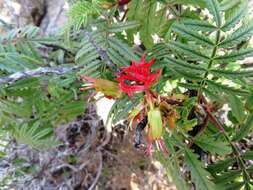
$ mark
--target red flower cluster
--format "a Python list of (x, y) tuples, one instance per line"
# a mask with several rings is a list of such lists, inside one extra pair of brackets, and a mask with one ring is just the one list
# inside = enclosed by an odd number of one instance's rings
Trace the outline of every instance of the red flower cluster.
[[(150, 89), (151, 85), (153, 84), (159, 79), (161, 72), (160, 70), (155, 73), (151, 73), (151, 67), (153, 63), (154, 65), (155, 59), (151, 59), (149, 62), (145, 62), (145, 56), (142, 56), (140, 62), (136, 62), (132, 61), (132, 65), (127, 67), (122, 67), (122, 71), (121, 72), (115, 80), (119, 81), (119, 88), (130, 96), (133, 96), (133, 93)], [(125, 82), (129, 81), (128, 82), (128, 83)]]

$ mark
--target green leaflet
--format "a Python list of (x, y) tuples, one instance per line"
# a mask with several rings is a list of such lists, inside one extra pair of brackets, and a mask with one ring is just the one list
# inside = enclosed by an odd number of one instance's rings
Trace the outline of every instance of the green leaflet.
[(31, 146), (31, 147), (39, 150), (44, 149), (48, 149), (56, 146), (60, 144), (61, 143), (54, 140), (50, 137), (50, 135), (52, 132), (52, 128), (42, 127), (39, 126), (38, 123), (33, 124), (35, 125), (26, 125), (28, 124), (21, 125), (17, 125), (13, 127), (13, 129), (12, 133), (14, 137), (18, 142)]
[(89, 64), (99, 58), (99, 56), (97, 52), (96, 51), (92, 51), (86, 54), (87, 55), (82, 55), (77, 61), (76, 63), (82, 65)]
[(131, 63), (127, 60), (125, 59), (122, 59), (122, 56), (119, 52), (112, 48), (108, 48), (108, 55), (114, 64), (116, 64), (118, 67), (123, 66), (127, 66)]
[(154, 34), (155, 30), (154, 26), (156, 22), (156, 17), (154, 16), (156, 13), (156, 9), (157, 5), (156, 1), (152, 0), (151, 0), (142, 5), (143, 7), (144, 5), (144, 15), (143, 19), (144, 19), (142, 23), (143, 27), (140, 30), (140, 38), (143, 43), (147, 48), (151, 48), (153, 44), (153, 41), (152, 34)]
[(194, 182), (197, 190), (213, 190), (215, 189), (215, 185), (207, 178), (211, 176), (210, 175), (204, 168), (203, 164), (199, 161), (197, 157), (191, 150), (185, 149), (184, 154), (186, 163), (191, 173), (191, 178)]
[(253, 150), (249, 150), (243, 154), (242, 157), (247, 160), (253, 160)]
[(95, 51), (95, 47), (90, 43), (85, 43), (83, 47), (76, 53), (75, 59), (76, 61), (82, 57), (83, 56), (92, 51)]
[(250, 111), (252, 112), (253, 110), (253, 93), (251, 93), (247, 98), (247, 99), (245, 103), (245, 108)]
[(223, 11), (225, 11), (232, 8), (237, 5), (242, 1), (240, 0), (223, 0), (220, 4), (220, 9)]
[[(161, 27), (153, 27), (157, 25), (157, 23), (161, 23), (161, 17), (156, 16), (157, 12), (157, 2), (153, 0), (148, 1), (138, 0), (132, 0), (129, 4), (129, 12), (127, 13), (127, 17), (129, 21), (137, 21), (141, 24), (139, 28), (140, 38), (142, 42), (147, 48), (151, 48), (153, 44), (153, 40), (152, 35)], [(132, 41), (133, 39), (133, 35), (135, 31), (134, 30), (130, 30), (129, 32), (128, 30), (128, 36)], [(166, 17), (163, 18), (166, 19)]]
[[(244, 184), (244, 182), (234, 182), (234, 181), (231, 183), (222, 184), (224, 183), (219, 184), (221, 183), (218, 184), (218, 188), (224, 190), (232, 190), (230, 189), (237, 190), (241, 190), (241, 189)], [(239, 176), (237, 175), (235, 175), (235, 177)], [(236, 178), (234, 179), (236, 180)]]
[(253, 55), (253, 48), (246, 48), (248, 49), (244, 49), (237, 51), (235, 51), (231, 53), (223, 55), (224, 56), (215, 57), (214, 61), (221, 62), (225, 63), (234, 61), (241, 60), (247, 57), (249, 57)]
[(74, 26), (75, 29), (78, 30), (83, 26), (86, 26), (88, 21), (88, 19), (90, 16), (97, 15), (101, 12), (101, 8), (98, 3), (97, 1), (90, 2), (88, 1), (78, 1), (71, 6), (69, 11), (68, 14), (70, 18), (69, 19), (69, 24), (70, 26)]
[(209, 56), (208, 58), (207, 56), (202, 54), (196, 50), (191, 48), (189, 45), (178, 42), (171, 41), (168, 45), (169, 47), (170, 48), (174, 50), (178, 51), (184, 54), (194, 58), (200, 59), (207, 62), (209, 60)]
[(82, 69), (77, 73), (82, 74), (90, 76), (92, 73), (100, 68), (101, 68), (101, 62), (97, 60), (93, 61), (92, 61), (86, 64), (84, 64), (83, 69)]
[(237, 177), (241, 176), (242, 171), (240, 170), (229, 170), (228, 172), (224, 172), (220, 175), (215, 178), (214, 182), (217, 184), (222, 185), (222, 184), (225, 185), (229, 183), (230, 181), (234, 181)]
[(112, 48), (116, 51), (117, 51), (123, 56), (130, 61), (134, 61), (135, 59), (135, 61), (139, 60), (138, 56), (137, 56), (133, 53), (131, 48), (126, 44), (119, 40), (115, 38), (110, 38), (108, 41), (109, 44), (111, 48)]
[(217, 26), (218, 27), (222, 26), (221, 25), (221, 18), (220, 11), (219, 2), (216, 0), (205, 0), (206, 6), (207, 8), (213, 16)]
[(173, 30), (177, 33), (183, 37), (187, 38), (188, 39), (194, 40), (202, 45), (208, 46), (213, 48), (214, 44), (210, 39), (203, 35), (202, 35), (195, 31), (187, 28), (185, 25), (181, 24), (173, 24), (172, 29)]
[(245, 123), (241, 126), (239, 130), (236, 134), (233, 139), (234, 141), (238, 141), (240, 140), (249, 134), (253, 127), (253, 114), (250, 114), (247, 119)]
[(32, 108), (29, 104), (25, 103), (18, 103), (10, 101), (4, 100), (0, 100), (0, 104), (1, 112), (6, 113), (11, 115), (15, 115), (17, 117), (23, 117), (27, 118), (31, 116), (32, 112)]
[(128, 117), (129, 112), (135, 107), (137, 106), (139, 102), (138, 103), (139, 99), (137, 98), (132, 101), (129, 101), (128, 97), (125, 96), (124, 98), (116, 100), (111, 109), (108, 115), (107, 122), (111, 119), (112, 119), (112, 124), (114, 124), (120, 120), (124, 118)]
[(245, 119), (246, 116), (244, 111), (244, 107), (242, 101), (236, 96), (231, 94), (228, 96), (229, 104), (230, 108), (232, 109), (232, 113), (236, 119), (239, 123), (240, 124), (242, 124)]
[(220, 103), (224, 102), (224, 96), (221, 96), (221, 94), (217, 93), (218, 92), (211, 88), (204, 88), (203, 90), (204, 94), (208, 97), (213, 101), (222, 102)]
[(156, 17), (160, 18), (158, 20), (157, 18), (156, 25), (154, 26), (152, 26), (156, 28), (156, 32), (161, 38), (165, 38), (166, 36), (166, 34), (168, 34), (170, 30), (171, 26), (175, 21), (175, 19), (173, 18), (169, 20), (167, 20), (167, 15), (168, 15), (167, 11), (167, 7), (165, 6), (166, 5), (162, 6), (160, 10), (156, 13)]
[(213, 138), (207, 136), (201, 135), (203, 136), (199, 135), (194, 139), (194, 143), (198, 145), (198, 146), (204, 150), (209, 152), (213, 154), (226, 155), (231, 153), (232, 151), (231, 147), (226, 143), (222, 141), (213, 139)]
[(222, 171), (227, 169), (228, 167), (232, 165), (236, 162), (236, 158), (226, 158), (228, 159), (218, 161), (212, 164), (208, 165), (207, 170), (212, 174), (214, 174)]
[(127, 21), (129, 22), (117, 23), (112, 24), (112, 26), (107, 30), (112, 33), (121, 32), (131, 29), (136, 28), (140, 26), (140, 23), (136, 21)]
[(234, 88), (235, 87), (232, 87), (219, 83), (209, 80), (206, 80), (206, 82), (209, 88), (218, 91), (216, 92), (231, 94), (243, 96), (247, 96), (249, 93), (248, 91)]
[(22, 42), (33, 42), (31, 41), (36, 40), (37, 37), (40, 38), (42, 37), (38, 37), (40, 29), (38, 27), (32, 26), (24, 26), (26, 27), (15, 29), (14, 29), (10, 31), (2, 36), (1, 35), (0, 42), (2, 43), (6, 42), (5, 43), (9, 42), (10, 43), (15, 39), (19, 37)]
[(184, 190), (188, 190), (187, 184), (186, 184), (184, 179), (183, 178), (180, 173), (180, 169), (176, 159), (174, 155), (171, 160), (165, 159), (165, 158), (163, 155), (159, 155), (160, 159), (159, 159), (163, 165), (164, 165), (168, 175), (168, 177), (172, 178), (173, 182), (176, 185), (177, 189)]
[(187, 27), (185, 28), (189, 28), (195, 31), (195, 30), (200, 31), (198, 30), (205, 32), (212, 32), (216, 30), (216, 26), (214, 26), (207, 22), (208, 21), (197, 20), (184, 18), (181, 22)]
[(183, 61), (183, 60), (172, 58), (174, 57), (166, 56), (165, 58), (165, 62), (167, 62), (169, 67), (170, 64), (174, 65), (184, 68), (186, 68), (190, 70), (193, 70), (199, 72), (201, 71), (204, 72), (207, 70), (201, 65), (203, 64), (199, 65), (196, 65), (192, 63), (188, 63)]
[(169, 158), (165, 157), (161, 152), (157, 152), (157, 154), (156, 154), (159, 160), (164, 165), (167, 172), (168, 176), (172, 178), (174, 184), (176, 185), (177, 189), (183, 190), (187, 190), (189, 189), (188, 185), (184, 179), (180, 171), (180, 167), (177, 158), (177, 152), (176, 152), (174, 147), (175, 145), (176, 144), (170, 136), (165, 134), (164, 136), (164, 140), (167, 148), (171, 155)]
[(228, 19), (227, 18), (225, 23), (221, 28), (221, 30), (226, 31), (230, 30), (232, 28), (242, 19), (246, 12), (245, 10), (246, 10), (248, 6), (248, 2), (249, 1), (245, 0), (240, 4), (238, 4), (240, 5), (232, 9), (231, 13), (229, 14)]
[(216, 69), (211, 69), (209, 72), (217, 76), (224, 77), (232, 78), (235, 77), (253, 77), (253, 70), (244, 70), (232, 71), (228, 70)]
[(182, 77), (180, 78), (184, 78), (188, 80), (195, 81), (201, 81), (202, 79), (201, 74), (199, 73), (194, 72), (187, 70), (189, 71), (185, 70), (182, 70), (182, 68), (178, 68), (177, 66), (173, 66), (169, 68), (174, 71)]
[(245, 40), (246, 40), (252, 35), (253, 31), (253, 22), (249, 23), (247, 23), (245, 24), (230, 35), (224, 40), (220, 42), (219, 47), (225, 48), (229, 47), (234, 46)]
[(142, 13), (143, 9), (143, 2), (144, 4), (143, 0), (131, 0), (131, 2), (129, 4), (129, 11), (127, 13), (127, 18), (130, 20), (135, 20), (135, 21), (140, 19), (142, 17), (143, 11)]
[(167, 3), (174, 3), (183, 4), (196, 6), (200, 6), (201, 8), (205, 7), (205, 0), (163, 0)]

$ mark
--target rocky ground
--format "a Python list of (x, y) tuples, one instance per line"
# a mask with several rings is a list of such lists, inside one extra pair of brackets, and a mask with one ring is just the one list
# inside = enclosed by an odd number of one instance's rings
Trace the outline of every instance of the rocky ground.
[[(86, 110), (86, 113), (67, 125), (60, 126), (55, 129), (55, 138), (63, 143), (61, 145), (48, 151), (40, 151), (33, 150), (24, 145), (18, 145), (14, 142), (8, 146), (8, 156), (1, 160), (0, 167), (0, 173), (8, 186), (2, 186), (1, 189), (36, 190), (77, 190), (81, 189), (122, 190), (175, 190), (175, 188), (167, 179), (166, 172), (159, 162), (152, 159), (151, 157), (145, 156), (144, 149), (135, 149), (133, 145), (133, 140), (134, 134), (126, 129), (127, 125), (119, 124), (113, 128), (112, 133), (108, 133), (104, 126), (103, 122), (97, 114), (95, 105), (89, 104)], [(9, 181), (8, 176), (16, 176), (17, 172), (23, 172), (25, 177), (17, 178), (18, 182)], [(15, 168), (16, 162), (19, 162), (19, 168)]]

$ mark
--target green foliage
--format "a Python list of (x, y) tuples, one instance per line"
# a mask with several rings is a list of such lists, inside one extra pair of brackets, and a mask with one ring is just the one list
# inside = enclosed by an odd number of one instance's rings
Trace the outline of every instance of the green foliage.
[(219, 27), (221, 26), (222, 19), (221, 17), (220, 8), (218, 0), (205, 0), (206, 6), (206, 7), (212, 15), (213, 16), (215, 23), (216, 21), (216, 26)]
[(243, 104), (240, 99), (237, 96), (231, 95), (228, 97), (230, 106), (233, 114), (234, 116), (240, 124), (244, 122), (245, 118), (244, 107), (243, 109)]
[(226, 143), (218, 139), (211, 138), (206, 136), (197, 136), (194, 141), (195, 143), (196, 144), (204, 150), (209, 152), (213, 154), (226, 155), (231, 153), (232, 151), (231, 147)]
[(50, 44), (56, 41), (50, 38), (44, 38), (39, 35), (39, 28), (32, 26), (28, 26), (21, 29), (14, 29), (5, 34), (1, 36), (0, 41), (1, 42), (0, 49), (0, 71), (11, 73), (17, 72), (18, 71), (22, 71), (26, 69), (33, 69), (39, 66), (45, 66), (44, 61), (38, 51), (38, 48), (45, 44)]
[(251, 131), (253, 127), (253, 115), (251, 114), (249, 115), (248, 116), (248, 117), (245, 123), (243, 124), (242, 125), (239, 131), (237, 132), (239, 133), (236, 133), (233, 139), (234, 140), (239, 140), (248, 135)]
[(75, 2), (71, 7), (69, 11), (69, 18), (70, 26), (72, 26), (77, 30), (78, 30), (83, 26), (87, 26), (89, 19), (89, 17), (96, 16), (94, 15), (99, 15), (101, 11), (100, 2), (99, 0), (94, 0), (88, 1), (84, 0), (80, 0), (80, 1)]
[(202, 190), (211, 190), (215, 189), (215, 185), (210, 181), (209, 182), (208, 177), (210, 177), (210, 175), (203, 167), (202, 163), (198, 160), (196, 155), (189, 150), (188, 149), (184, 149), (186, 150), (184, 151), (186, 163), (191, 172), (191, 175), (192, 179), (195, 183), (197, 189)]
[[(224, 31), (228, 31), (232, 28), (244, 17), (246, 12), (245, 10), (247, 9), (248, 1), (246, 0), (244, 1), (237, 6), (236, 6), (230, 10), (226, 16), (227, 20), (226, 18), (226, 24), (225, 22), (221, 29)], [(232, 0), (231, 2), (233, 2)], [(227, 4), (229, 4), (228, 2)]]
[(20, 143), (26, 144), (38, 150), (47, 149), (54, 147), (60, 144), (59, 142), (55, 141), (51, 138), (52, 130), (52, 128), (44, 127), (40, 127), (37, 122), (30, 126), (28, 124), (24, 124), (19, 126), (14, 126), (11, 133), (12, 133), (13, 137)]

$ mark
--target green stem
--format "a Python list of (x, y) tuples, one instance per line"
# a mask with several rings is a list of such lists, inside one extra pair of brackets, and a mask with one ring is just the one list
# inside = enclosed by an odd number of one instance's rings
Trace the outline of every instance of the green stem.
[(235, 156), (237, 160), (238, 164), (241, 169), (243, 173), (243, 177), (245, 181), (246, 182), (250, 182), (250, 176), (244, 163), (244, 161), (242, 157), (241, 156), (240, 152), (237, 147), (237, 146), (232, 143), (228, 135), (218, 120), (213, 116), (212, 116), (215, 120), (216, 121), (212, 120), (217, 124), (214, 126), (218, 126), (219, 131), (222, 133), (226, 140), (230, 145), (232, 147), (233, 153)]
[(224, 130), (223, 134), (224, 136), (231, 146), (233, 150), (233, 152), (237, 160), (238, 164), (242, 170), (243, 172), (243, 177), (245, 181), (246, 182), (250, 182), (250, 176), (245, 165), (242, 157), (241, 156), (240, 152), (237, 147), (238, 146), (236, 146), (231, 142), (229, 137), (228, 136), (225, 132)]
[(198, 91), (198, 100), (200, 100), (200, 98), (201, 92), (205, 84), (205, 81), (209, 73), (210, 68), (211, 68), (214, 61), (214, 59), (216, 55), (218, 47), (218, 45), (220, 41), (220, 36), (221, 32), (219, 28), (216, 34), (216, 39), (214, 47), (211, 55), (210, 60), (208, 64), (208, 66), (206, 72), (205, 71), (204, 76), (202, 80), (201, 79), (200, 87)]

